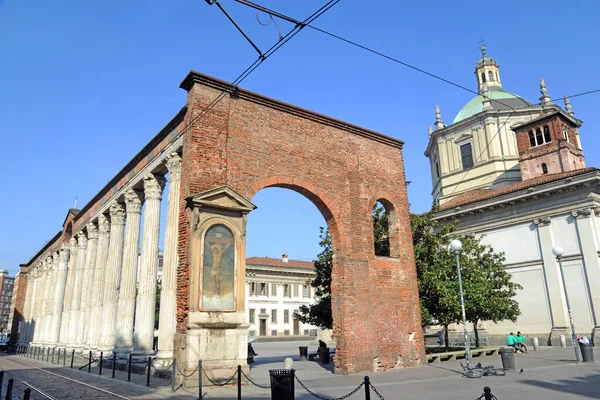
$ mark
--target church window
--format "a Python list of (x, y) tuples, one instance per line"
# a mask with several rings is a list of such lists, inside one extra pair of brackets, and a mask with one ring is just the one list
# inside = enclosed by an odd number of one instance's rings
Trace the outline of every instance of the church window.
[(489, 81), (493, 81), (494, 79), (492, 71), (488, 71), (488, 77)]
[(470, 143), (466, 143), (468, 144), (461, 145), (460, 148), (462, 163), (463, 169), (468, 169), (474, 166), (472, 151), (472, 148)]
[(537, 145), (541, 145), (544, 143), (543, 139), (543, 135), (541, 130), (542, 129), (538, 128), (536, 130), (536, 139)]
[(535, 147), (536, 145), (536, 140), (535, 135), (532, 129), (531, 131), (530, 129), (529, 134), (529, 138), (531, 147)]
[(550, 131), (548, 126), (546, 124), (543, 128), (544, 136), (544, 141), (545, 143), (549, 143), (551, 142)]
[(541, 164), (543, 174), (547, 174), (548, 173), (548, 169), (546, 164), (544, 163)]
[(485, 83), (486, 81), (485, 73), (482, 72), (481, 75), (482, 83)]
[(563, 126), (563, 133), (564, 139), (568, 142), (569, 142), (568, 129), (567, 125)]
[(440, 173), (439, 162), (436, 161), (435, 165), (436, 169), (436, 176), (439, 180), (440, 176)]

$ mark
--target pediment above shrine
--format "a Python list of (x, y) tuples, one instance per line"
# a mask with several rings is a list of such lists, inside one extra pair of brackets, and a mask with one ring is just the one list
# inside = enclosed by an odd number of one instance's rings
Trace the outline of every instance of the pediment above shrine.
[(256, 206), (244, 197), (227, 186), (221, 186), (189, 197), (187, 201), (191, 202), (194, 206), (205, 207), (215, 209), (232, 210), (247, 213), (257, 208)]

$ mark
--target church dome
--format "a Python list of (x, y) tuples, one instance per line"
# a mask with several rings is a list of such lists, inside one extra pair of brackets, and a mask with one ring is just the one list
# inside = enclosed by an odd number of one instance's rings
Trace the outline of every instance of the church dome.
[[(513, 108), (518, 108), (531, 105), (531, 104), (519, 96), (512, 93), (501, 90), (496, 90), (490, 89), (489, 94), (491, 101), (492, 110), (509, 110)], [(482, 95), (478, 95), (468, 102), (459, 112), (454, 119), (453, 123), (459, 122), (483, 111), (483, 104), (484, 98)]]

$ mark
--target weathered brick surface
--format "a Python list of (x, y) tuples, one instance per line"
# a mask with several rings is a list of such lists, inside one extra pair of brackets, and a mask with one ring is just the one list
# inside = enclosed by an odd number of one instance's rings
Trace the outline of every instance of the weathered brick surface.
[[(311, 200), (322, 213), (330, 228), (335, 256), (333, 268), (332, 296), (337, 348), (335, 360), (337, 371), (345, 373), (385, 369), (412, 365), (423, 362), (424, 350), (403, 163), (400, 142), (382, 135), (241, 90), (226, 96), (201, 118), (194, 118), (223, 91), (234, 89), (223, 82), (193, 73), (182, 84), (188, 91), (188, 111), (184, 124), (194, 123), (184, 134), (179, 243), (178, 296), (178, 333), (186, 334), (190, 275), (189, 262), (190, 215), (184, 198), (226, 184), (250, 200), (261, 189), (267, 187), (282, 187), (297, 191)], [(392, 212), (391, 245), (393, 258), (374, 257), (371, 209), (374, 202), (381, 199)]]

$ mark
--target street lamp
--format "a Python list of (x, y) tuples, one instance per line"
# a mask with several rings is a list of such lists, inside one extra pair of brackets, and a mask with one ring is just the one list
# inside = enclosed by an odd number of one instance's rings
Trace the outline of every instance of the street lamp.
[(456, 255), (456, 259), (458, 275), (459, 285), (461, 304), (463, 325), (464, 331), (464, 335), (466, 347), (466, 352), (467, 366), (469, 369), (472, 368), (472, 358), (470, 348), (470, 341), (468, 336), (467, 327), (466, 315), (465, 311), (461, 272), (459, 254), (463, 247), (461, 241), (457, 239), (455, 239), (450, 242), (450, 246)]
[(572, 334), (572, 340), (576, 358), (576, 362), (578, 363), (581, 361), (578, 343), (573, 321), (571, 309), (568, 297), (563, 268), (562, 261), (562, 255), (564, 254), (564, 250), (561, 246), (557, 246), (552, 249), (553, 253), (556, 257), (559, 263), (564, 292), (565, 296), (571, 328)]

